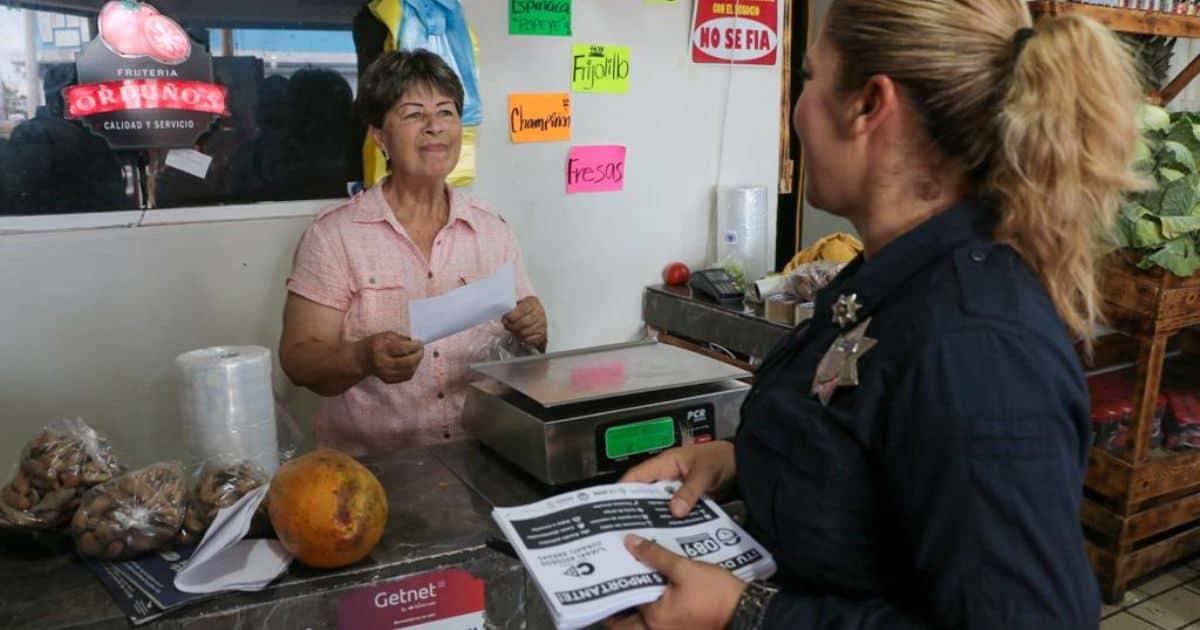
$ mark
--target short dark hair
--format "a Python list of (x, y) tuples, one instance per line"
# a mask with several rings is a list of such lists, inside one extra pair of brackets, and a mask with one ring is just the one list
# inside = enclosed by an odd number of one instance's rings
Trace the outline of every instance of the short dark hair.
[(367, 124), (381, 129), (386, 114), (408, 90), (420, 86), (451, 97), (460, 116), (464, 105), (464, 88), (455, 71), (438, 55), (425, 49), (410, 51), (393, 51), (383, 53), (368, 67), (360, 80), (357, 106), (361, 117)]

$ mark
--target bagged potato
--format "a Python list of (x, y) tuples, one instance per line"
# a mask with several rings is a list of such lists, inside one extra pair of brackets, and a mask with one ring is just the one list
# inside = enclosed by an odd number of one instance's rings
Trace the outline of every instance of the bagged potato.
[(64, 525), (72, 516), (83, 493), (93, 486), (109, 481), (120, 472), (120, 467), (106, 439), (81, 419), (65, 419), (48, 426), (23, 447), (18, 471), (12, 481), (0, 489), (0, 526), (46, 529)]
[(83, 555), (107, 559), (123, 559), (159, 549), (175, 540), (183, 522), (186, 506), (186, 486), (182, 463), (178, 462), (162, 462), (134, 471), (91, 489), (83, 497), (71, 523), (71, 529), (78, 551)]
[[(182, 529), (179, 534), (179, 541), (184, 544), (194, 544), (199, 543), (220, 509), (232, 505), (251, 491), (265, 484), (269, 479), (261, 468), (247, 461), (224, 465), (211, 463), (202, 468), (200, 476), (191, 494)], [(266, 522), (265, 501), (256, 513), (252, 526), (252, 532)]]

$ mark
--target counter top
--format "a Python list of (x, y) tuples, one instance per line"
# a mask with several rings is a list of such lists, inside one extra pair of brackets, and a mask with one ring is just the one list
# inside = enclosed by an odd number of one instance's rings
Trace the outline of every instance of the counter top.
[[(492, 627), (547, 627), (548, 617), (539, 595), (518, 561), (484, 546), (488, 536), (500, 536), (490, 516), (492, 505), (520, 505), (543, 497), (545, 489), (474, 442), (461, 442), (412, 450), (363, 461), (378, 476), (389, 494), (390, 516), (381, 542), (365, 561), (339, 570), (314, 570), (295, 563), (284, 578), (262, 592), (227, 594), (171, 613), (142, 627), (165, 628), (336, 628), (336, 599), (347, 589), (440, 568), (458, 566), (487, 581), (487, 617)], [(128, 628), (129, 623), (96, 577), (74, 553), (0, 547), (0, 628)]]

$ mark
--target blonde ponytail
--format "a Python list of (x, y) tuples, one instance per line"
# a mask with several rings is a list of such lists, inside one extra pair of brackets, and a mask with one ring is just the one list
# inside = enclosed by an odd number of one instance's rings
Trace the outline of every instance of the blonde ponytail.
[(1132, 53), (1108, 29), (1087, 18), (1067, 15), (1041, 21), (1030, 37), (1018, 32), (1033, 26), (1024, 0), (834, 0), (827, 15), (824, 33), (841, 57), (840, 87), (849, 91), (862, 86), (868, 77), (883, 74), (902, 86), (916, 110), (922, 114), (930, 138), (943, 155), (958, 162), (972, 179), (979, 192), (995, 200), (1000, 216), (995, 238), (1012, 246), (1038, 275), (1068, 329), (1088, 347), (1100, 314), (1095, 277), (1098, 236), (1111, 227), (1122, 192), (1142, 185), (1131, 168), (1138, 136), (1135, 111), (1142, 98)]
[(1131, 168), (1139, 132), (1135, 114), (1143, 93), (1132, 55), (1111, 31), (1091, 19), (1070, 15), (1044, 20), (1018, 57), (1001, 111), (998, 148), (985, 184), (1004, 210), (995, 236), (1018, 251), (1040, 277), (1066, 326), (1089, 345), (1101, 310), (1095, 279), (1098, 244), (1110, 230), (1123, 192), (1143, 186)]

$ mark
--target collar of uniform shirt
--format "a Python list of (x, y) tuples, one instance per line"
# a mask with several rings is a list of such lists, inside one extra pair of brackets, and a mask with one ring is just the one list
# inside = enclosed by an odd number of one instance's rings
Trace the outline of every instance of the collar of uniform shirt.
[[(858, 311), (856, 321), (863, 321), (897, 289), (911, 277), (938, 259), (947, 255), (962, 244), (982, 238), (989, 238), (996, 224), (996, 217), (990, 206), (978, 198), (968, 198), (943, 211), (894, 240), (868, 260), (860, 254), (826, 287), (817, 294), (815, 313), (830, 314), (838, 296), (855, 294), (862, 308)], [(831, 316), (821, 315), (823, 323)]]

